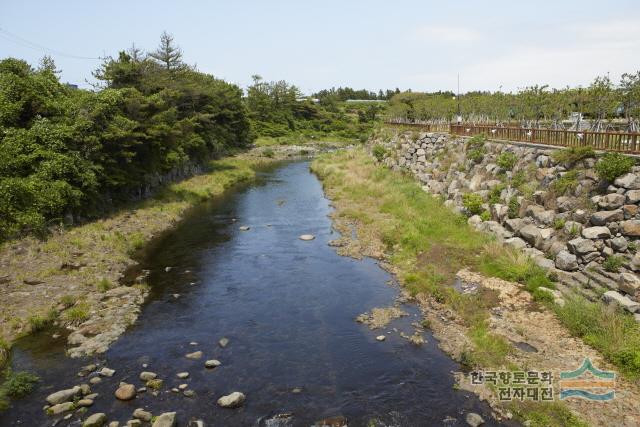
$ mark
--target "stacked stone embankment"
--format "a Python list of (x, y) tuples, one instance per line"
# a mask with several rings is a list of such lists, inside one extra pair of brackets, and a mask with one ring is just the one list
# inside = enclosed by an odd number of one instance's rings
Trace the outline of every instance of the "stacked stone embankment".
[[(617, 304), (635, 314), (640, 322), (640, 250), (640, 167), (633, 167), (630, 172), (609, 183), (599, 178), (594, 169), (597, 159), (592, 155), (570, 163), (558, 161), (553, 149), (487, 141), (470, 140), (443, 134), (406, 132), (388, 136), (375, 136), (370, 143), (384, 148), (383, 163), (393, 169), (411, 172), (425, 191), (443, 198), (446, 204), (456, 211), (469, 217), (469, 223), (480, 230), (492, 233), (500, 240), (527, 253), (539, 265), (549, 270), (559, 280), (558, 288), (565, 293), (570, 289), (592, 300), (600, 299)], [(379, 147), (374, 152), (381, 156)]]

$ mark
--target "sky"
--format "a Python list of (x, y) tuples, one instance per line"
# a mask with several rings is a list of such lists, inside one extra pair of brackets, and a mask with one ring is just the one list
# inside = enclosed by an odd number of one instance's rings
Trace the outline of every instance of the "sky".
[(113, 0), (107, 1), (0, 0), (0, 57), (18, 57), (35, 65), (44, 54), (51, 54), (61, 72), (61, 80), (85, 87), (101, 60), (85, 59), (114, 55), (134, 44), (148, 51), (155, 49), (162, 31), (170, 32), (184, 52), (184, 60), (200, 70), (244, 87), (251, 83), (251, 75), (258, 74), (267, 80), (285, 80), (296, 85), (306, 94), (335, 85), (373, 90), (395, 88), (417, 91), (456, 90), (458, 73), (461, 93), (472, 90), (513, 91), (535, 84), (547, 84), (553, 87), (588, 85), (595, 76), (608, 74), (616, 82), (622, 73), (640, 71), (640, 5), (637, 0), (581, 1), (506, 1), (332, 0), (314, 1), (294, 0), (174, 1)]

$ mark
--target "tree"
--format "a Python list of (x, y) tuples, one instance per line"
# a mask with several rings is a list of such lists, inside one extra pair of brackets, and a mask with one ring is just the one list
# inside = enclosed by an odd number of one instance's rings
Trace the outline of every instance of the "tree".
[(50, 56), (48, 55), (44, 55), (39, 62), (38, 71), (45, 72), (49, 72), (55, 75), (59, 74), (61, 72), (56, 67), (54, 59)]
[(184, 65), (182, 61), (182, 50), (174, 44), (173, 36), (164, 31), (162, 32), (160, 39), (160, 43), (157, 49), (153, 52), (149, 53), (149, 56), (154, 59), (168, 71), (170, 71), (182, 68)]
[(635, 73), (627, 73), (623, 74), (620, 83), (620, 88), (623, 107), (625, 116), (630, 127), (634, 117), (637, 118), (640, 114), (640, 70)]

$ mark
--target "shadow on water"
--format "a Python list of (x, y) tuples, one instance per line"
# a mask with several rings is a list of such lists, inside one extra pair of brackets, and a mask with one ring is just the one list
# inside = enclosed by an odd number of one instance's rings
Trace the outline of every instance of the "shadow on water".
[[(398, 287), (385, 284), (393, 278), (370, 259), (360, 261), (338, 256), (327, 243), (336, 237), (329, 219), (330, 207), (317, 178), (308, 171), (308, 162), (294, 162), (261, 172), (258, 182), (238, 188), (193, 210), (178, 226), (158, 239), (142, 255), (140, 268), (150, 270), (151, 295), (138, 321), (104, 355), (75, 361), (63, 356), (63, 339), (53, 340), (48, 333), (20, 340), (13, 353), (13, 368), (36, 371), (43, 379), (31, 397), (16, 401), (10, 409), (0, 415), (0, 425), (48, 426), (56, 420), (43, 413), (44, 398), (51, 392), (87, 381), (76, 376), (81, 366), (96, 361), (117, 370), (114, 376), (90, 387), (99, 395), (87, 413), (102, 412), (124, 424), (135, 408), (143, 407), (155, 414), (177, 410), (179, 425), (186, 426), (190, 419), (203, 419), (207, 426), (264, 425), (311, 425), (316, 420), (339, 415), (348, 417), (350, 426), (370, 425), (393, 426), (465, 425), (464, 416), (469, 411), (480, 413), (491, 426), (490, 409), (471, 394), (454, 390), (452, 372), (460, 367), (438, 349), (433, 337), (426, 331), (426, 345), (416, 348), (392, 329), (412, 334), (411, 323), (420, 319), (415, 306), (402, 307), (411, 315), (398, 320), (383, 330), (372, 331), (353, 320), (357, 315), (374, 307), (391, 305), (398, 294)], [(157, 397), (146, 391), (130, 402), (119, 402), (112, 396), (120, 380), (143, 386), (138, 374), (145, 370), (156, 372), (166, 383)], [(237, 390), (247, 395), (246, 405), (237, 409), (221, 409), (215, 403), (220, 396)], [(170, 390), (183, 383), (196, 394), (190, 398)], [(203, 366), (206, 359), (219, 359), (222, 365), (210, 371)], [(201, 360), (186, 359), (185, 354), (198, 350), (205, 354)], [(76, 413), (68, 420), (61, 420), (57, 425), (79, 425)], [(314, 241), (299, 241), (300, 234), (315, 234)], [(216, 343), (224, 336), (230, 340), (226, 349)], [(179, 380), (175, 373), (189, 371), (189, 379)], [(376, 342), (376, 335), (386, 334), (385, 342)], [(293, 414), (273, 421), (274, 414)], [(243, 225), (251, 227), (247, 232), (238, 230)]]

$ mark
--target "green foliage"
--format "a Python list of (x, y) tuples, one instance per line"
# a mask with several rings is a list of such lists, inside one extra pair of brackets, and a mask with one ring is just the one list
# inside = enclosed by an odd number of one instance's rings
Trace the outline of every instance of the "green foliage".
[(552, 182), (551, 188), (557, 196), (564, 195), (568, 193), (572, 193), (577, 188), (578, 184), (578, 173), (576, 170), (572, 170), (565, 173), (559, 178)]
[(512, 152), (503, 152), (497, 157), (496, 162), (497, 165), (502, 168), (509, 171), (513, 169), (517, 161), (517, 156)]
[(624, 259), (622, 257), (616, 256), (608, 256), (604, 262), (602, 263), (604, 269), (609, 272), (613, 272), (615, 273), (619, 272), (620, 267), (622, 267), (624, 263)]
[(567, 221), (563, 218), (557, 217), (553, 219), (553, 228), (557, 230), (561, 230), (564, 226), (566, 222)]
[(378, 144), (373, 147), (372, 152), (375, 158), (380, 162), (383, 160), (386, 154), (386, 150), (385, 149), (382, 145)]
[(463, 206), (467, 211), (471, 215), (479, 215), (483, 210), (482, 206), (484, 202), (483, 198), (479, 195), (474, 193), (467, 193), (462, 196), (463, 202)]
[(520, 205), (516, 197), (513, 197), (509, 199), (508, 206), (508, 216), (511, 220), (512, 219), (519, 217)]
[(595, 167), (596, 172), (601, 179), (608, 182), (613, 182), (616, 178), (629, 172), (634, 165), (636, 161), (632, 158), (619, 153), (607, 153), (600, 158)]
[(181, 63), (174, 49), (168, 63), (149, 57), (142, 57), (139, 52), (121, 52), (117, 59), (107, 58), (94, 75), (104, 84), (100, 91), (73, 90), (60, 83), (50, 60), (42, 68), (34, 69), (23, 61), (11, 58), (0, 61), (0, 201), (0, 242), (24, 232), (45, 233), (49, 224), (58, 223), (69, 213), (85, 217), (101, 213), (112, 203), (128, 200), (160, 175), (180, 170), (193, 163), (200, 163), (227, 150), (244, 146), (251, 141), (250, 125), (240, 88), (193, 69)]
[(528, 402), (513, 402), (509, 407), (517, 420), (530, 427), (588, 427), (589, 425), (578, 418), (564, 405), (559, 402)]
[(482, 147), (478, 148), (475, 148), (469, 151), (468, 150), (467, 157), (468, 159), (475, 163), (478, 163), (482, 161), (486, 153), (486, 150)]
[(4, 383), (3, 382), (2, 388), (8, 397), (24, 397), (32, 391), (35, 384), (39, 381), (39, 377), (28, 372), (22, 371), (17, 373), (9, 372)]
[(513, 249), (508, 249), (497, 253), (489, 251), (483, 255), (480, 264), (480, 270), (486, 274), (506, 280), (521, 283), (525, 286), (527, 290), (533, 293), (541, 286), (548, 288), (554, 288), (554, 285), (544, 269), (540, 267), (530, 258)]
[(595, 152), (591, 146), (585, 146), (583, 147), (572, 147), (564, 149), (560, 149), (553, 152), (552, 155), (553, 160), (557, 163), (562, 164), (568, 167), (572, 167), (577, 162), (586, 158), (592, 158), (596, 156)]
[(487, 221), (491, 220), (491, 214), (488, 210), (484, 210), (480, 215), (480, 217), (482, 220), (483, 221)]
[(76, 303), (77, 299), (75, 296), (71, 295), (63, 295), (60, 301), (60, 305), (61, 304), (66, 308), (73, 306)]
[(595, 303), (578, 296), (567, 298), (563, 307), (556, 306), (555, 309), (558, 316), (574, 335), (580, 337), (589, 345), (600, 351), (607, 359), (618, 367), (622, 373), (633, 379), (640, 377), (640, 326), (632, 316), (619, 310), (614, 306), (607, 306), (600, 303)]
[(85, 303), (80, 303), (66, 310), (63, 314), (63, 320), (69, 324), (74, 325), (78, 325), (89, 319), (89, 306)]
[(114, 287), (114, 286), (108, 279), (104, 278), (103, 278), (96, 284), (97, 289), (101, 292), (106, 292)]
[(275, 154), (274, 150), (270, 148), (268, 148), (262, 151), (262, 155), (263, 155), (268, 158), (273, 158)]
[(501, 202), (501, 195), (502, 191), (506, 188), (506, 184), (500, 184), (495, 186), (490, 190), (489, 195), (489, 201), (488, 199), (489, 204), (497, 204)]

